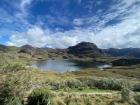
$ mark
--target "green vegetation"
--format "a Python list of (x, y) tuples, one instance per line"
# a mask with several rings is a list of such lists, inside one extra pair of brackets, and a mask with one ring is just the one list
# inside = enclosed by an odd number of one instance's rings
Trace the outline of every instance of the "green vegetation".
[(129, 101), (130, 97), (130, 90), (127, 88), (123, 88), (121, 91), (122, 102), (123, 101)]
[(100, 79), (90, 78), (86, 78), (88, 79), (84, 79), (80, 80), (83, 81), (88, 87), (93, 88), (105, 89), (116, 90), (121, 90), (126, 81), (118, 79), (106, 78)]
[(103, 103), (105, 102), (102, 103), (102, 100), (100, 98), (104, 99), (103, 100), (107, 99), (111, 100), (108, 98), (111, 96), (105, 97), (107, 96), (100, 95), (95, 96), (91, 94), (91, 95), (84, 94), (64, 93), (60, 92), (60, 93), (53, 92), (49, 92), (48, 89), (44, 88), (40, 88), (42, 89), (37, 89), (33, 90), (33, 91), (29, 97), (28, 104), (29, 105), (94, 105), (94, 103), (97, 103), (97, 105), (108, 105)]
[[(12, 74), (8, 74), (4, 82), (1, 84), (0, 91), (1, 95), (0, 93), (0, 103), (3, 105), (21, 105), (22, 101), (26, 91), (29, 89), (29, 85), (30, 81), (29, 83), (29, 78), (27, 78), (28, 77), (27, 75), (29, 74), (22, 74), (24, 75), (18, 74), (19, 75)], [(19, 104), (14, 104), (17, 103)], [(25, 77), (26, 75), (26, 78)]]
[(84, 88), (79, 88), (75, 89), (65, 88), (66, 89), (61, 89), (55, 92), (71, 92), (84, 93), (109, 93), (114, 91), (111, 90), (107, 90), (95, 88), (96, 89)]
[(50, 105), (50, 95), (48, 90), (43, 88), (41, 89), (37, 89), (33, 90), (33, 91), (30, 95), (28, 99), (28, 105)]
[(13, 63), (8, 63), (2, 66), (1, 65), (2, 72), (8, 72), (9, 71), (10, 72), (22, 70), (25, 70), (25, 66), (21, 63), (15, 63), (17, 62)]
[[(126, 100), (132, 100), (133, 96), (132, 94), (131, 96), (131, 89), (137, 92), (139, 91), (139, 83), (140, 85), (139, 79), (140, 75), (139, 68), (138, 66), (132, 67), (118, 67), (106, 69), (102, 71), (95, 69), (86, 69), (79, 71), (62, 73), (50, 72), (45, 72), (34, 69), (30, 67), (27, 67), (29, 62), (33, 59), (31, 55), (27, 55), (22, 53), (0, 53), (0, 105), (56, 105), (115, 105), (113, 104), (122, 105), (132, 105)], [(140, 96), (134, 93), (134, 99), (138, 104), (139, 102)]]

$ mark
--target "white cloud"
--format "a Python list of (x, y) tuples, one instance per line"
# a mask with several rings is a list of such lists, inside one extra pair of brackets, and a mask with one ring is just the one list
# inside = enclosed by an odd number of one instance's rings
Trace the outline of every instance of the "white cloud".
[[(79, 18), (74, 20), (73, 23), (77, 26), (88, 24), (89, 24), (89, 28), (76, 28), (72, 30), (67, 31), (63, 31), (59, 30), (55, 32), (47, 28), (48, 29), (42, 29), (42, 28), (38, 26), (34, 26), (28, 29), (26, 32), (16, 33), (11, 36), (9, 41), (6, 43), (9, 45), (13, 45), (20, 46), (26, 44), (30, 44), (34, 46), (39, 47), (49, 46), (55, 48), (65, 48), (69, 46), (72, 46), (79, 42), (85, 41), (92, 42), (96, 44), (101, 48), (108, 48), (113, 47), (117, 48), (132, 47), (140, 47), (140, 19), (140, 15), (139, 10), (140, 12), (140, 7), (133, 6), (135, 7), (128, 10), (128, 7), (133, 5), (135, 2), (140, 0), (123, 0), (123, 4), (115, 5), (112, 6), (110, 10), (101, 17), (105, 17), (101, 20), (96, 16), (85, 18)], [(117, 17), (118, 16), (120, 17), (122, 21), (117, 24), (113, 24), (112, 26), (103, 27), (106, 23), (113, 19)], [(28, 2), (26, 1), (23, 6), (28, 5)], [(118, 11), (114, 12), (110, 12), (115, 9)], [(127, 16), (121, 16), (126, 14), (127, 12)]]
[(61, 32), (61, 31), (54, 32), (48, 29), (44, 30), (39, 27), (35, 26), (23, 33), (18, 33), (11, 36), (10, 40), (11, 41), (6, 44), (9, 44), (19, 46), (26, 44), (30, 44), (37, 47), (49, 46), (55, 48), (66, 48), (66, 47), (75, 45), (77, 43), (84, 41), (92, 42), (96, 44), (101, 48), (108, 48), (113, 47), (118, 48), (131, 47), (140, 47), (140, 43), (139, 45), (140, 39), (140, 18), (140, 13), (134, 13), (125, 20), (118, 24), (113, 26), (109, 26), (105, 28), (104, 28), (100, 31), (95, 32), (94, 29), (85, 29), (77, 28), (73, 30)]
[(50, 31), (51, 30), (44, 30), (41, 28), (37, 26), (35, 26), (33, 27), (28, 30), (26, 31), (28, 32), (18, 33), (17, 33), (13, 35), (10, 37), (10, 41), (7, 42), (8, 45), (21, 46), (27, 44), (29, 44), (36, 47), (42, 47), (47, 46), (55, 48), (66, 48), (67, 46), (76, 44), (77, 39), (75, 38), (76, 36), (75, 37), (69, 36), (68, 37), (68, 33), (70, 36), (71, 32), (69, 33), (70, 32), (65, 33), (59, 32), (55, 33)]
[(21, 0), (20, 6), (22, 11), (24, 11), (27, 5), (28, 5), (33, 1), (31, 0)]
[(74, 25), (79, 26), (83, 25), (83, 21), (80, 19), (74, 19), (73, 22)]
[(39, 27), (33, 26), (35, 27), (30, 28), (32, 29), (27, 30), (27, 32), (19, 33), (17, 33), (13, 35), (10, 37), (10, 41), (6, 43), (9, 45), (13, 45), (20, 46), (27, 44), (29, 44), (37, 47), (41, 47), (45, 46), (48, 39), (47, 40), (47, 36), (45, 36), (44, 31)]
[[(98, 36), (97, 41), (99, 41), (98, 44), (99, 46), (104, 48), (105, 47), (117, 47), (121, 48), (126, 47), (140, 47), (139, 43), (140, 41), (140, 31), (138, 33), (137, 31), (137, 36), (135, 32), (138, 30), (140, 30), (140, 20), (139, 16), (140, 18), (140, 13), (136, 13), (134, 14), (127, 19), (122, 21), (121, 23), (114, 26), (107, 27), (103, 29), (99, 34), (98, 32)], [(100, 39), (105, 43), (100, 43), (99, 37), (104, 39)]]

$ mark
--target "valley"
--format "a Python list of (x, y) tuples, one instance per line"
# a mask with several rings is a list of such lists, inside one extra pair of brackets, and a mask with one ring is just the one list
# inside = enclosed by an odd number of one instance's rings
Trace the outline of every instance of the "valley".
[[(1, 45), (0, 48), (0, 102), (2, 103), (5, 98), (13, 98), (13, 102), (23, 103), (26, 105), (36, 105), (36, 102), (40, 102), (41, 100), (45, 98), (43, 105), (56, 105), (139, 105), (140, 87), (140, 59), (135, 56), (135, 52), (128, 56), (128, 51), (125, 57), (125, 54), (120, 54), (120, 56), (109, 53), (105, 53), (103, 49), (99, 49), (95, 44), (87, 42), (83, 42), (65, 49), (40, 48), (38, 48), (27, 45), (21, 47), (7, 46)], [(108, 64), (112, 66), (100, 67)]]

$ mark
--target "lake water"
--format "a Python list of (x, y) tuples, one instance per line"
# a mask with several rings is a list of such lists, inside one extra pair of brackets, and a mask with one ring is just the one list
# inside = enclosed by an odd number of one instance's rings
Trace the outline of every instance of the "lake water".
[(110, 65), (98, 63), (97, 62), (92, 65), (90, 63), (90, 66), (86, 64), (85, 66), (82, 62), (82, 65), (80, 65), (74, 62), (72, 62), (66, 59), (54, 59), (56, 60), (49, 59), (51, 60), (46, 60), (34, 61), (32, 65), (33, 67), (38, 68), (44, 71), (54, 71), (61, 72), (74, 71), (79, 70), (83, 68), (97, 68), (102, 69), (107, 67), (111, 67)]

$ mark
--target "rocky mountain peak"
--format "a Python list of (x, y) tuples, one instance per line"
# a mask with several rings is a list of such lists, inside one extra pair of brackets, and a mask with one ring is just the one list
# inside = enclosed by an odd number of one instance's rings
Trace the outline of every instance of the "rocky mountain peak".
[(68, 53), (71, 54), (78, 56), (85, 57), (95, 57), (103, 55), (102, 54), (102, 50), (99, 49), (94, 43), (86, 42), (82, 42), (74, 46), (68, 48)]

